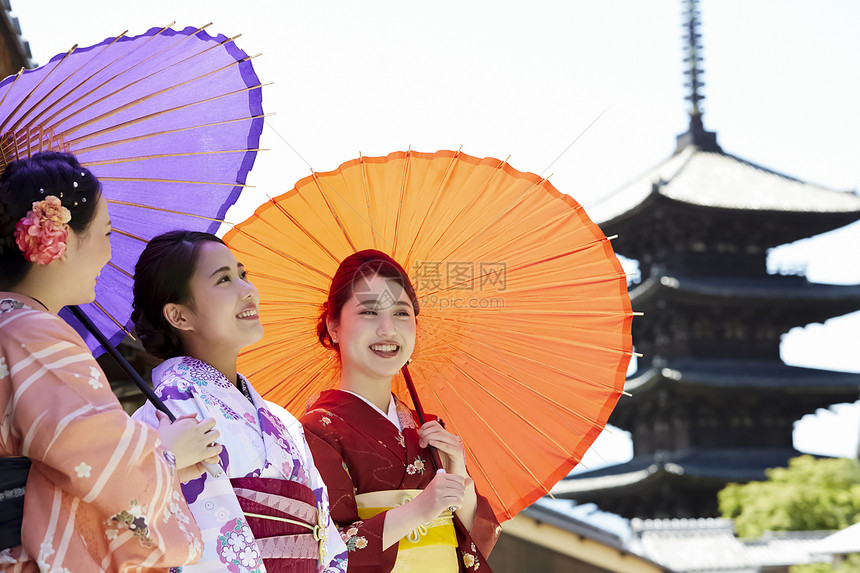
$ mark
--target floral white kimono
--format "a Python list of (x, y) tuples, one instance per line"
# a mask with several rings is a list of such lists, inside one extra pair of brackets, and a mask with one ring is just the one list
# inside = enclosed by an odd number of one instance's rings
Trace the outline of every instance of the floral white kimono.
[[(347, 549), (329, 515), (327, 489), (314, 465), (301, 424), (283, 408), (263, 400), (240, 374), (240, 381), (247, 396), (216, 369), (205, 362), (186, 356), (167, 360), (153, 370), (153, 380), (156, 393), (177, 417), (190, 413), (198, 414), (199, 419), (210, 417), (216, 419), (223, 449), (220, 462), (223, 471), (218, 478), (208, 472), (181, 487), (204, 539), (203, 557), (197, 565), (182, 567), (183, 573), (218, 571), (237, 573), (259, 573), (267, 571), (301, 571), (310, 570), (327, 573), (345, 573), (347, 568)], [(255, 539), (251, 528), (257, 529), (243, 510), (236, 492), (247, 492), (240, 483), (249, 481), (242, 478), (275, 478), (280, 485), (293, 486), (279, 480), (289, 480), (308, 487), (312, 495), (303, 507), (313, 509), (312, 521), (323, 527), (326, 534), (319, 545), (314, 545), (312, 559), (308, 567), (309, 551), (282, 545), (267, 545), (268, 539)], [(155, 426), (157, 421), (154, 407), (148, 403), (132, 416)], [(286, 497), (262, 495), (267, 498), (276, 498), (283, 504), (301, 503)], [(300, 562), (299, 557), (304, 557), (305, 566), (289, 565)]]

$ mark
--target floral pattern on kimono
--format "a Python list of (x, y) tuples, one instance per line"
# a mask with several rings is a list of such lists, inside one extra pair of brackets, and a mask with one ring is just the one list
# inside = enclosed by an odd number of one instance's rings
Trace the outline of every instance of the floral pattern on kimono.
[[(403, 430), (399, 430), (391, 421), (362, 399), (348, 392), (337, 390), (323, 391), (301, 418), (309, 444), (318, 468), (328, 486), (332, 516), (339, 528), (349, 550), (349, 569), (350, 573), (369, 572), (389, 572), (394, 567), (398, 550), (397, 542), (383, 552), (382, 543), (385, 512), (366, 519), (359, 519), (356, 495), (370, 492), (401, 489), (424, 489), (435, 475), (430, 464), (430, 450), (419, 446), (417, 418), (405, 405), (397, 401), (397, 414)], [(498, 537), (500, 528), (488, 501), (479, 494), (474, 523), (469, 533), (455, 515), (461, 571), (490, 570), (480, 557), (488, 555)]]
[[(303, 429), (296, 419), (281, 407), (263, 400), (244, 377), (239, 376), (251, 395), (252, 402), (218, 370), (206, 363), (190, 357), (177, 357), (164, 362), (153, 370), (153, 379), (156, 393), (176, 416), (193, 413), (200, 419), (212, 416), (221, 435), (219, 441), (224, 447), (220, 456), (221, 476), (216, 478), (207, 472), (183, 485), (183, 491), (203, 535), (204, 543), (203, 556), (198, 564), (183, 568), (183, 573), (198, 573), (206, 571), (229, 571), (233, 573), (261, 573), (267, 570), (230, 481), (231, 478), (256, 477), (292, 480), (308, 487), (322, 506), (328, 531), (327, 562), (318, 564), (318, 571), (328, 573), (345, 573), (347, 551), (328, 513), (328, 494), (306, 443)], [(150, 403), (135, 412), (134, 417), (153, 425), (157, 424), (155, 409)]]
[(32, 464), (26, 485), (20, 546), (0, 552), (0, 569), (27, 571), (161, 571), (198, 560), (202, 551), (200, 532), (181, 493), (173, 455), (160, 446), (160, 437), (154, 429), (129, 418), (112, 392), (104, 374), (80, 336), (59, 317), (36, 308), (39, 304), (17, 294), (1, 293), (0, 298), (0, 457), (27, 456)]

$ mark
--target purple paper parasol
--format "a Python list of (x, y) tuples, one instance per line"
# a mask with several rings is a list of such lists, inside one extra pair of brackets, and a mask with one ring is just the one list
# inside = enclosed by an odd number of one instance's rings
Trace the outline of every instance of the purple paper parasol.
[[(141, 36), (109, 38), (97, 45), (58, 55), (43, 67), (6, 78), (0, 85), (0, 170), (12, 159), (26, 157), (41, 150), (70, 151), (102, 181), (114, 231), (111, 240), (113, 256), (98, 280), (95, 302), (81, 307), (113, 344), (120, 342), (130, 328), (132, 277), (136, 261), (148, 240), (163, 232), (179, 228), (215, 232), (229, 207), (236, 201), (256, 157), (263, 120), (261, 86), (248, 56), (226, 36), (211, 36), (201, 29), (187, 28), (181, 31), (154, 27)], [(65, 309), (60, 313), (85, 339), (96, 356), (105, 351), (90, 333)]]

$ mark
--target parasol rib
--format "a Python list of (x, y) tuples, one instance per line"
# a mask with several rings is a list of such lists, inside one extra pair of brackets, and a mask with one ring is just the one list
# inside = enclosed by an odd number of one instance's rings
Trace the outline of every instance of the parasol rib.
[[(257, 353), (272, 346), (281, 344), (284, 341), (300, 340), (305, 337), (301, 333), (290, 336), (283, 337), (279, 342), (270, 342), (262, 345), (256, 346), (251, 350), (242, 353), (242, 355)], [(319, 344), (315, 341), (299, 347), (299, 351), (303, 351), (311, 349)], [(301, 371), (297, 369), (284, 375), (284, 379), (287, 379)], [(271, 368), (271, 361), (258, 371), (259, 372)], [(311, 359), (307, 359), (307, 363), (309, 363)], [(266, 323), (267, 325), (272, 323)]]
[[(336, 210), (323, 190), (316, 172), (312, 172), (312, 177), (317, 189), (325, 202), (331, 214), (354, 253), (357, 250), (341, 220)], [(335, 257), (336, 262), (340, 261)]]
[(112, 227), (112, 231), (120, 235), (125, 236), (130, 238), (141, 242), (147, 245), (149, 241), (140, 237), (129, 232), (124, 231), (115, 227)]
[[(87, 147), (77, 147), (75, 153), (79, 156), (91, 152), (106, 149), (114, 146), (137, 142), (165, 135), (177, 133), (190, 130), (221, 126), (231, 123), (246, 121), (251, 121), (267, 117), (273, 114), (263, 114), (252, 116), (242, 117), (233, 119), (179, 128), (148, 133), (137, 136), (112, 141), (94, 145)], [(90, 163), (82, 161), (82, 166), (88, 166)]]
[(113, 204), (162, 212), (202, 219), (229, 225), (233, 225), (232, 223), (219, 219), (191, 213), (163, 208), (147, 205), (112, 199), (108, 199), (107, 204)]
[[(500, 399), (477, 381), (461, 367), (456, 362), (453, 366), (463, 375), (500, 404), (533, 429), (542, 432), (539, 428), (530, 422), (521, 414), (510, 407), (511, 406)], [(550, 493), (549, 489), (531, 471), (520, 459), (515, 453), (513, 449), (509, 449), (519, 464), (524, 468), (539, 487), (543, 488), (546, 493)], [(496, 435), (500, 442), (505, 443), (500, 437), (476, 410), (468, 404), (467, 405), (492, 432)], [(563, 446), (557, 442), (550, 436), (543, 435), (563, 451), (569, 450), (567, 446)], [(467, 402), (464, 396), (457, 390), (456, 385), (450, 385), (453, 392), (465, 403)], [(431, 391), (435, 394), (435, 390), (431, 389)], [(577, 463), (581, 460), (576, 460)]]
[[(477, 188), (476, 196), (479, 196), (485, 192), (497, 175), (501, 172), (502, 166), (506, 164), (507, 160), (510, 156), (509, 154), (506, 159), (502, 161), (494, 168), (492, 170), (486, 181)], [(434, 252), (438, 247), (439, 243), (445, 234), (440, 234), (436, 239), (436, 241), (427, 249), (431, 252)], [(461, 207), (459, 213), (455, 215), (455, 219), (463, 217), (471, 206), (471, 203)], [(443, 257), (436, 257), (444, 261), (447, 258), (452, 254), (450, 252)]]
[[(271, 275), (266, 274), (253, 270), (247, 273), (253, 277), (259, 277), (267, 280), (271, 280), (285, 285), (296, 286), (318, 292), (321, 296), (327, 296), (327, 292), (325, 289), (309, 283), (304, 283)], [(314, 304), (309, 302), (307, 304)]]
[(26, 69), (22, 67), (17, 73), (15, 77), (9, 87), (3, 95), (2, 99), (0, 99), (0, 107), (4, 103), (7, 96), (14, 88), (16, 83)]
[(377, 250), (376, 232), (373, 219), (369, 189), (367, 178), (366, 165), (363, 156), (359, 153), (359, 162), (362, 178), (362, 184), (366, 202), (368, 222), (372, 230), (371, 234), (373, 243), (373, 248)]
[[(324, 277), (330, 282), (331, 280), (331, 276), (324, 272), (316, 268), (311, 265), (307, 264), (284, 252), (269, 246), (236, 225), (233, 229), (270, 252), (294, 263), (308, 270), (315, 272)], [(232, 247), (235, 251), (245, 253), (238, 247)]]
[[(326, 361), (322, 360), (318, 354), (312, 353), (308, 353), (309, 355), (304, 361), (298, 365), (290, 372), (284, 373), (281, 367), (286, 360), (281, 360), (267, 365), (256, 372), (252, 376), (266, 370), (270, 370), (281, 372), (285, 379), (291, 379), (299, 372), (305, 372), (310, 369), (312, 365), (316, 364), (319, 371), (322, 372)], [(316, 345), (306, 345), (299, 350), (308, 350)], [(306, 383), (305, 387), (308, 387)]]
[(130, 279), (134, 280), (133, 279), (133, 275), (120, 267), (111, 261), (110, 260), (107, 264), (116, 270), (120, 272)]
[[(508, 208), (508, 210), (501, 213), (490, 223), (486, 227), (475, 232), (471, 237), (467, 237), (458, 245), (452, 248), (451, 252), (449, 252), (446, 258), (451, 256), (456, 251), (470, 247), (474, 247), (475, 240), (486, 232), (509, 212), (516, 207), (524, 196), (540, 186), (545, 180), (533, 184), (522, 192), (515, 204)], [(508, 244), (514, 244), (515, 238), (511, 238)], [(500, 172), (504, 164), (503, 164), (497, 168)], [(529, 232), (534, 232), (538, 229), (534, 229)], [(546, 222), (543, 227), (548, 226)]]
[[(521, 240), (541, 231), (549, 230), (554, 226), (561, 223), (570, 218), (575, 216), (575, 211), (565, 209), (554, 216), (550, 218), (543, 220), (540, 225), (525, 229), (517, 234), (511, 236), (506, 244), (513, 245), (519, 244)], [(483, 243), (477, 243), (478, 238), (486, 234), (491, 225), (498, 223), (507, 213), (503, 213), (498, 216), (487, 228), (469, 238), (458, 248), (474, 250), (480, 250), (482, 246), (488, 242), (494, 244), (490, 241)], [(519, 221), (513, 221), (506, 227), (497, 229), (497, 234), (505, 234), (509, 233), (511, 227), (515, 228), (522, 225), (515, 224)], [(530, 192), (538, 186), (535, 185), (525, 191)], [(518, 207), (519, 203), (513, 206)]]
[[(76, 43), (51, 70), (42, 77), (37, 85), (30, 90), (11, 113), (9, 113), (0, 125), (0, 132), (6, 131), (6, 124), (19, 112), (22, 107), (38, 89), (60, 66), (74, 51), (77, 47)], [(15, 82), (12, 83), (13, 87)]]
[(398, 238), (400, 233), (400, 222), (408, 178), (409, 170), (411, 146), (407, 150), (405, 156), (403, 170), (401, 176), (400, 190), (397, 205), (397, 214), (395, 220), (395, 224), (391, 254), (396, 258)]
[(124, 177), (119, 177), (103, 176), (98, 179), (103, 182), (108, 181), (119, 182), (117, 181), (128, 182), (161, 183), (173, 183), (191, 185), (210, 185), (249, 188), (255, 188), (255, 186), (238, 183), (230, 182), (198, 181), (148, 178)]
[(416, 246), (417, 238), (421, 236), (423, 229), (431, 214), (434, 210), (448, 183), (456, 165), (459, 160), (460, 150), (458, 150), (451, 158), (445, 173), (439, 186), (433, 194), (430, 205), (425, 211), (421, 222), (418, 227), (406, 256), (405, 261), (406, 268), (410, 268), (412, 261), (412, 257), (413, 251)]
[[(565, 406), (550, 396), (539, 393), (532, 387), (526, 384), (520, 380), (499, 369), (492, 364), (467, 351), (463, 351), (464, 355), (482, 366), (490, 369), (509, 381), (539, 397), (548, 401), (569, 414), (578, 417), (584, 421), (595, 424), (602, 429), (605, 426), (585, 417), (573, 410)], [(597, 388), (605, 388), (609, 389), (615, 393), (622, 394), (622, 391), (616, 389), (613, 385), (603, 384), (587, 379), (571, 375), (570, 373), (524, 356), (520, 356), (522, 359), (544, 367), (573, 381), (582, 382)], [(495, 352), (498, 352), (493, 346), (485, 342), (483, 343)]]
[[(222, 98), (262, 88), (263, 84), (244, 88), (209, 98), (177, 106), (156, 112), (117, 124), (108, 127), (66, 142), (70, 145), (76, 145), (80, 142), (89, 140), (102, 135), (125, 128), (132, 125), (136, 125), (172, 112), (179, 111), (195, 106), (212, 102)], [(118, 108), (114, 113), (106, 114), (87, 123), (89, 123), (109, 117), (120, 111)], [(72, 133), (82, 126), (76, 126), (76, 128), (71, 130), (65, 131), (64, 134)]]
[[(124, 69), (119, 73), (97, 85), (84, 94), (78, 96), (44, 120), (47, 123), (54, 121), (56, 117), (86, 98), (119, 78), (162, 54), (166, 51), (175, 48), (183, 42), (192, 37), (210, 25), (211, 23), (197, 29), (192, 36), (182, 36), (174, 43)], [(59, 98), (56, 102), (52, 103), (49, 109), (69, 98), (74, 92), (81, 88), (93, 77), (143, 49), (153, 39), (162, 35), (170, 26), (163, 28), (151, 36), (146, 37), (143, 41), (132, 46), (132, 49), (120, 55), (112, 61), (108, 63), (89, 78), (81, 82), (68, 92)], [(126, 86), (131, 87), (143, 79), (139, 79)], [(124, 87), (110, 95), (118, 94), (127, 87)], [(94, 102), (84, 108), (86, 109), (97, 102)], [(61, 122), (69, 118), (67, 115)]]
[[(61, 87), (89, 64), (108, 49), (121, 38), (125, 36), (127, 30), (115, 38), (108, 44), (104, 45), (101, 50), (93, 54), (91, 58), (82, 64), (78, 69), (71, 72), (38, 101), (33, 104), (16, 122), (9, 130), (16, 131), (22, 122), (26, 119), (28, 115), (45, 102)], [(53, 101), (32, 118), (31, 124), (38, 122), (40, 117), (46, 113), (57, 104), (68, 94), (65, 94)], [(105, 68), (102, 68), (83, 80), (74, 85), (70, 93), (87, 82)], [(55, 68), (59, 68), (60, 61)]]
[(277, 200), (270, 198), (271, 203), (294, 225), (303, 233), (321, 250), (327, 254), (335, 263), (339, 262), (338, 258), (319, 240), (300, 223), (297, 218), (287, 211)]
[[(345, 198), (325, 180), (322, 182), (335, 194), (343, 200), (347, 207), (349, 207), (370, 229), (375, 239), (378, 234), (382, 238), (383, 238), (374, 227), (371, 221), (364, 219), (364, 216), (354, 207), (350, 201)], [(319, 188), (318, 174), (311, 168), (312, 176)], [(329, 204), (328, 197), (322, 194), (323, 198), (331, 210), (333, 208), (331, 204)], [(334, 213), (336, 222), (340, 225), (340, 221), (336, 212)], [(352, 243), (347, 235), (347, 240), (352, 247)], [(340, 259), (336, 259), (336, 263), (340, 263)]]
[(182, 157), (203, 156), (224, 154), (254, 152), (267, 151), (267, 149), (253, 148), (244, 148), (246, 149), (228, 150), (216, 150), (192, 152), (180, 153), (172, 153), (131, 157), (124, 157), (104, 160), (88, 162), (86, 166), (91, 166), (114, 165), (172, 157)]
[[(478, 470), (483, 476), (485, 482), (489, 484), (497, 501), (501, 507), (505, 508), (506, 515), (507, 513), (507, 504), (505, 504), (500, 493), (490, 479), (488, 474), (481, 463), (478, 457), (465, 441), (463, 441), (464, 447), (468, 451), (470, 458), (478, 468)], [(450, 420), (449, 412), (433, 391), (435, 399), (445, 413), (448, 419)], [(437, 371), (438, 375), (442, 376), (441, 372)], [(456, 427), (452, 427), (456, 432)], [(513, 516), (508, 514), (509, 518)]]
[[(59, 116), (85, 99), (134, 69), (176, 47), (194, 36), (183, 36), (171, 46), (166, 47), (106, 80), (68, 103), (45, 120), (46, 123), (57, 122), (52, 126), (61, 124), (80, 112), (88, 109), (107, 99), (115, 97), (119, 94), (157, 75), (196, 57), (204, 55), (211, 50), (216, 49), (233, 40), (231, 39), (226, 40), (195, 53), (177, 62), (170, 63), (165, 67), (128, 83), (124, 84), (118, 89), (95, 100), (76, 110), (71, 114), (58, 119)], [(146, 39), (144, 43), (123, 55), (107, 65), (101, 71), (110, 67), (142, 48), (145, 43), (150, 41), (159, 34)], [(200, 78), (193, 78), (150, 95), (147, 99), (194, 81)], [(64, 99), (76, 90), (63, 95)], [(89, 121), (99, 120), (102, 116), (98, 116)], [(83, 83), (75, 88), (82, 87)], [(197, 32), (203, 30), (198, 28)]]
[(110, 319), (113, 323), (134, 340), (137, 339), (118, 321), (105, 309), (96, 300), (91, 303), (95, 306)]

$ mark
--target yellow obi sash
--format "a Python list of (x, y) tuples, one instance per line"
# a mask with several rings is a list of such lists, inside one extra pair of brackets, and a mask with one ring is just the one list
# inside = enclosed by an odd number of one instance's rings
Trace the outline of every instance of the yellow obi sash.
[[(418, 571), (422, 573), (449, 573), (459, 571), (457, 552), (458, 543), (451, 513), (446, 510), (436, 519), (413, 530), (399, 541), (397, 558), (392, 573), (404, 571)], [(423, 490), (389, 490), (356, 494), (359, 518), (366, 519), (410, 501)]]

